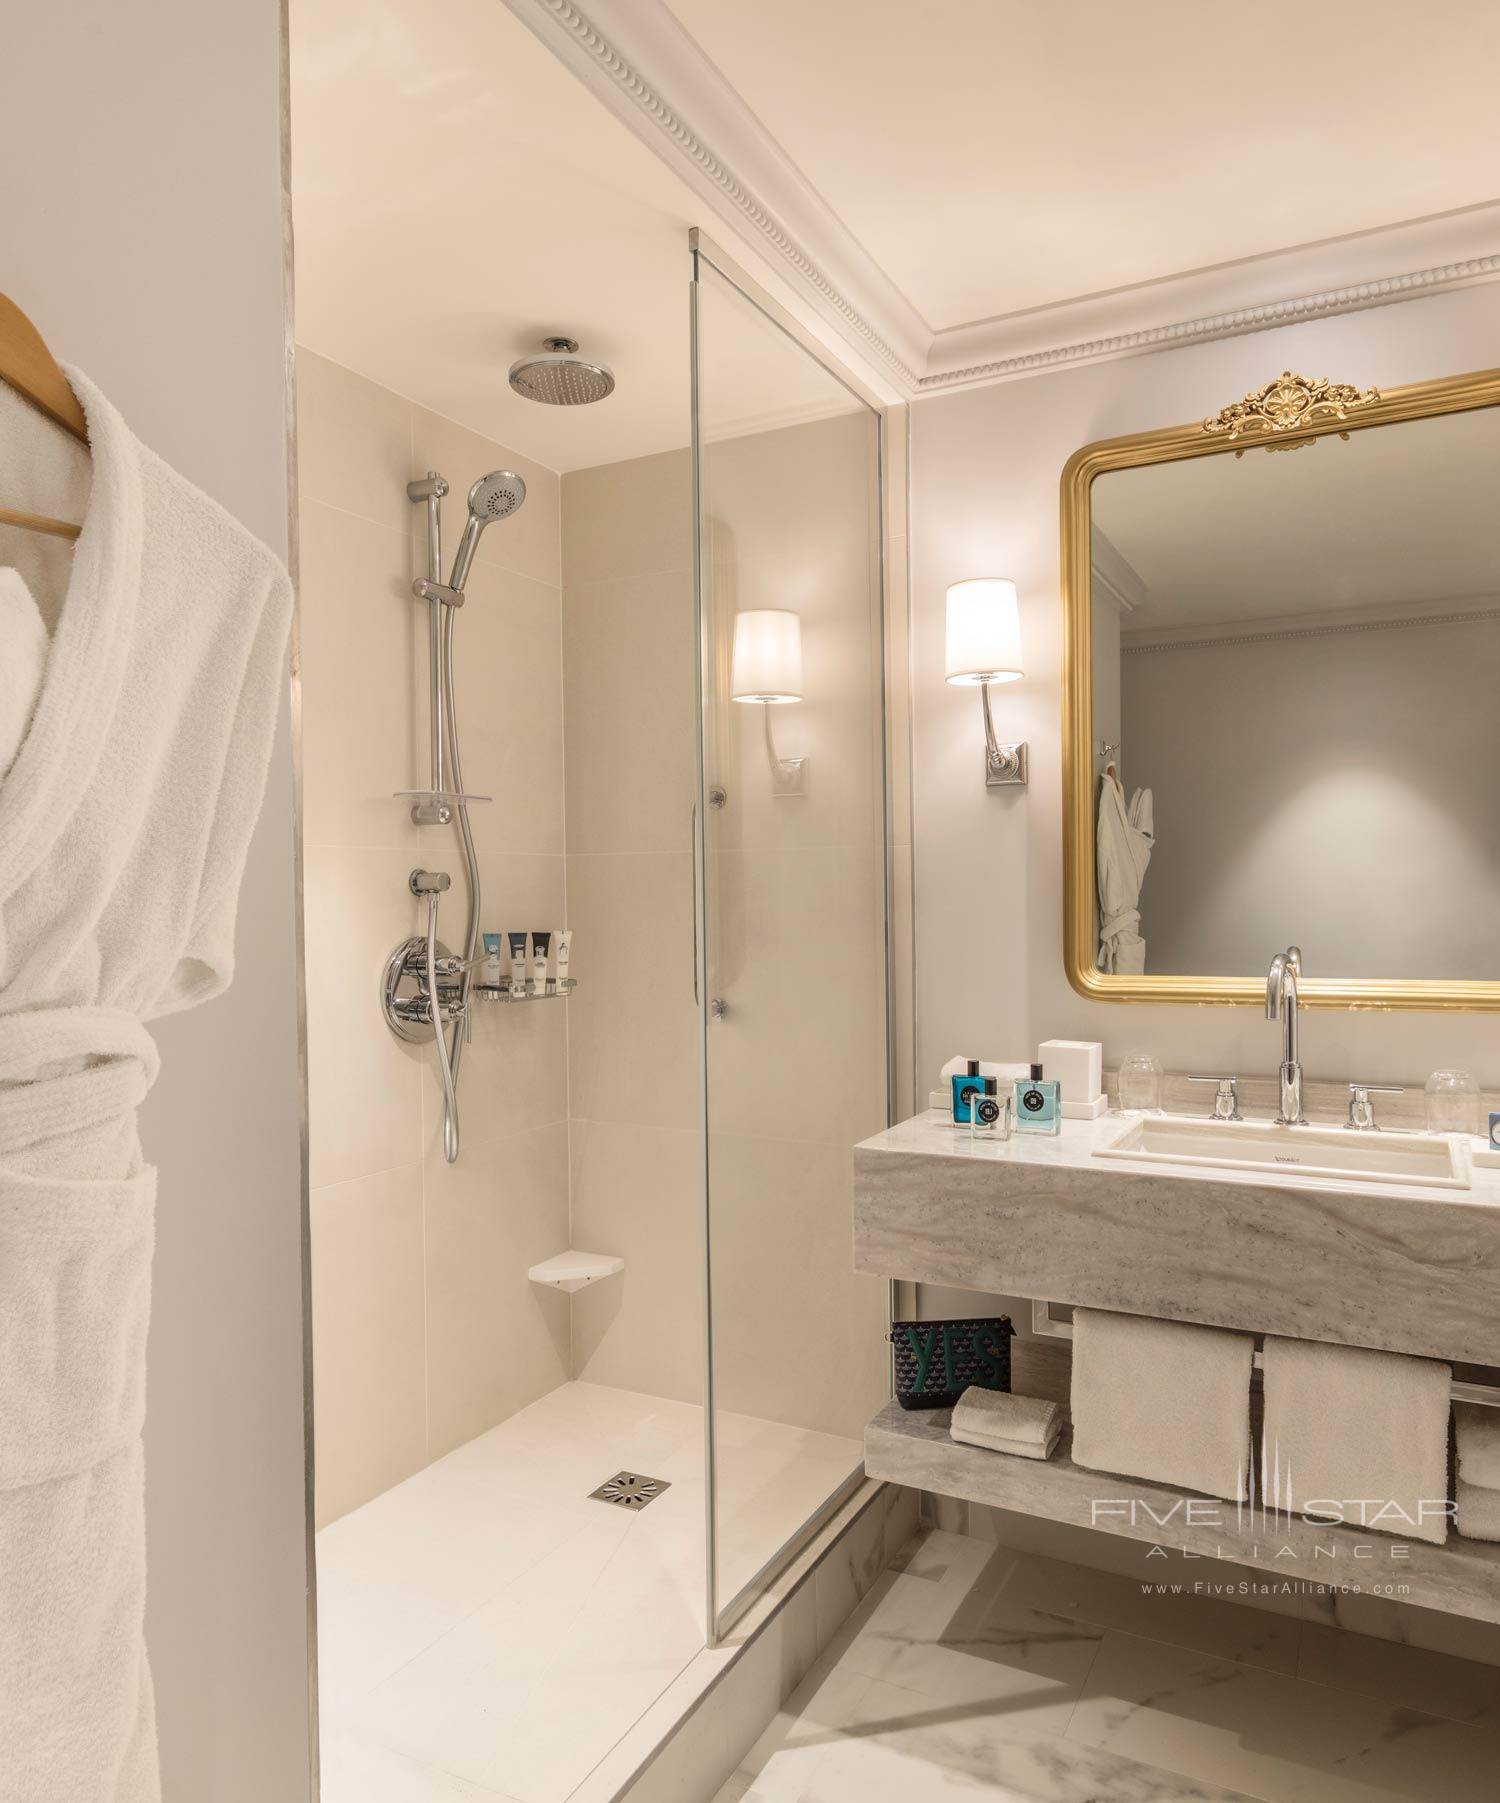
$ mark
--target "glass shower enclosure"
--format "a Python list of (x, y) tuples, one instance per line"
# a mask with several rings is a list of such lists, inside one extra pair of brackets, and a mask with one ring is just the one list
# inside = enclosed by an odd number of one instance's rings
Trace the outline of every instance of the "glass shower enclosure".
[(862, 1477), (862, 1427), (889, 1394), (889, 1286), (853, 1273), (849, 1199), (850, 1147), (889, 1122), (892, 1107), (891, 830), (887, 775), (881, 413), (756, 286), (695, 232), (691, 289), (696, 602), (699, 661), (699, 790), (693, 817), (696, 929), (694, 982), (700, 1022), (704, 1169), (708, 1634), (717, 1639)]

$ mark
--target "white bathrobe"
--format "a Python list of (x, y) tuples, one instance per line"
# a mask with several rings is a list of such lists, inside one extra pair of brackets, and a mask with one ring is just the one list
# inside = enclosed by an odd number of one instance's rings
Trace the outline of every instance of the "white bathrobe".
[(160, 1796), (151, 1687), (144, 1646), (145, 1556), (141, 1449), (155, 1174), (142, 1160), (135, 1112), (156, 1074), (157, 1054), (144, 1022), (214, 997), (230, 983), (236, 899), (285, 683), (291, 585), (275, 558), (226, 513), (142, 446), (92, 384), (68, 372), (89, 419), (93, 486), (55, 631), (38, 658), (36, 610), (17, 571), (0, 567), (0, 629), (28, 655), (0, 659), (0, 795), (0, 1803), (153, 1803)]
[(1096, 848), (1100, 943), (1098, 969), (1118, 974), (1142, 974), (1145, 970), (1145, 942), (1139, 931), (1141, 886), (1154, 844), (1151, 790), (1138, 788), (1127, 809), (1119, 777), (1107, 771), (1101, 779)]

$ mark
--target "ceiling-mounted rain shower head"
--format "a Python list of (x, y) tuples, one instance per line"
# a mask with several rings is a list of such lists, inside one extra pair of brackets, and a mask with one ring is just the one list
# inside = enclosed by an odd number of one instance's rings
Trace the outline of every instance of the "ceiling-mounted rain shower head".
[(468, 497), (468, 515), (456, 554), (450, 586), (460, 592), (464, 589), (481, 532), (491, 523), (510, 517), (522, 506), (526, 493), (526, 484), (516, 472), (498, 470), (483, 476), (472, 485)]
[(564, 337), (551, 337), (544, 340), (542, 352), (518, 360), (509, 370), (510, 385), (522, 397), (545, 404), (571, 406), (588, 404), (606, 398), (616, 386), (612, 370), (603, 364), (578, 356), (578, 341)]

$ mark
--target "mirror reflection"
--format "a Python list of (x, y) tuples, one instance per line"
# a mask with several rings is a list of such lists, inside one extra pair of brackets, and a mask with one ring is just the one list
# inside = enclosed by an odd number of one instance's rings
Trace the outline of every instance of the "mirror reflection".
[(1319, 975), (1437, 981), (1500, 979), (1500, 409), (1489, 408), (1100, 474), (1091, 487), (1092, 690), (1096, 825), (1096, 968), (1117, 974), (1257, 976), (1273, 948), (1295, 941)]

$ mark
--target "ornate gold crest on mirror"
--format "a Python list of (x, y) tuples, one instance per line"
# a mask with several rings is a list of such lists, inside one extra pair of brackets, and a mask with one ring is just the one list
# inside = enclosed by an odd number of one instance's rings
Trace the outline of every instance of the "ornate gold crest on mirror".
[[(1203, 421), (1204, 432), (1236, 439), (1249, 432), (1267, 432), (1277, 436), (1295, 432), (1318, 420), (1344, 420), (1350, 411), (1368, 406), (1380, 400), (1378, 389), (1370, 388), (1363, 391), (1348, 383), (1333, 383), (1325, 378), (1315, 382), (1286, 370), (1281, 376)], [(1266, 451), (1297, 449), (1316, 441), (1301, 435), (1290, 442), (1265, 444)], [(1235, 450), (1236, 458), (1243, 457), (1246, 446)], [(1339, 437), (1347, 442), (1349, 433), (1341, 430)]]
[[(1064, 626), (1064, 957), (1070, 983), (1093, 1000), (1261, 1005), (1270, 955), (1289, 942), (1303, 947), (1302, 1000), (1319, 1007), (1500, 1010), (1500, 507), (1500, 370), (1381, 390), (1284, 372), (1206, 419), (1082, 447), (1063, 471), (1061, 499)], [(1316, 459), (1245, 458), (1246, 450), (1304, 448), (1325, 436), (1344, 441)]]

